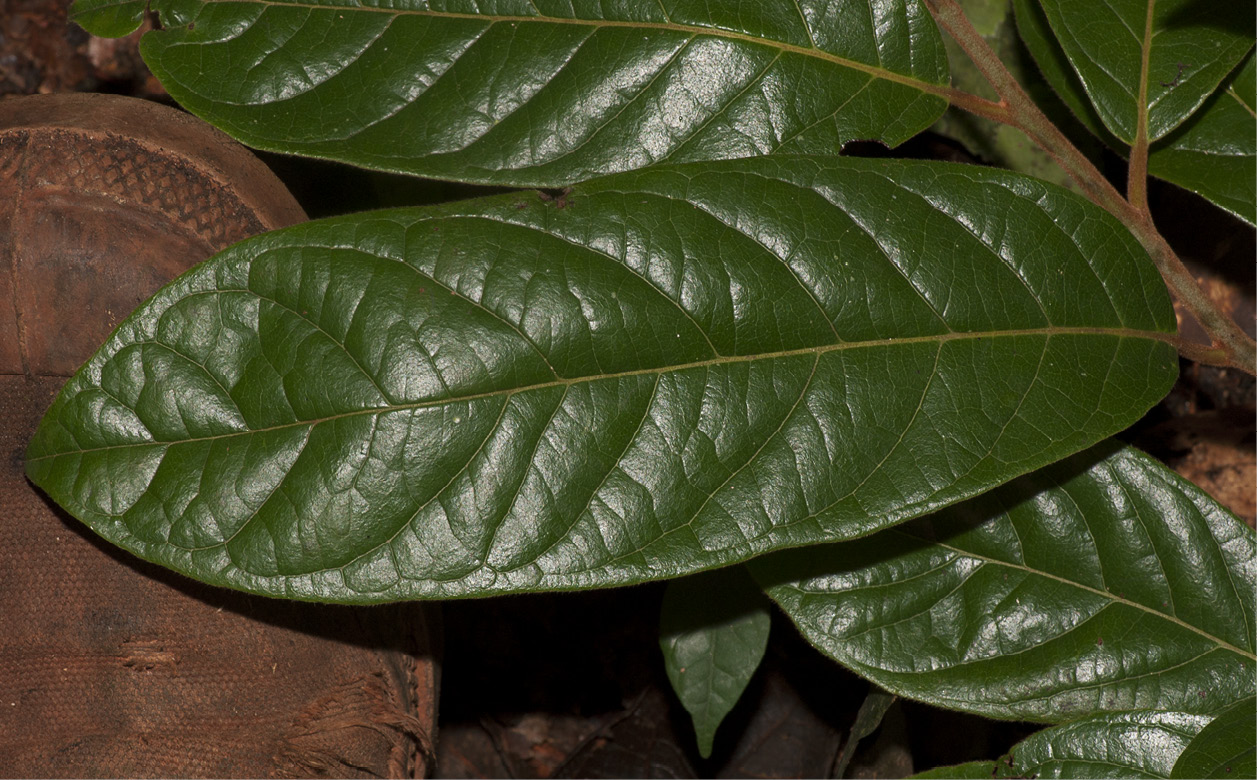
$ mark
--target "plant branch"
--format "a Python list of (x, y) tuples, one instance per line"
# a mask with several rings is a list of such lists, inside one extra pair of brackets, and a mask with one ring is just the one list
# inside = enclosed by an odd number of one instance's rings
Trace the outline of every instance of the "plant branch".
[[(952, 36), (995, 90), (1004, 109), (1002, 119), (993, 112), (982, 113), (985, 117), (1011, 125), (1025, 133), (1063, 168), (1091, 200), (1122, 219), (1122, 214), (1130, 207), (1126, 200), (1038, 107), (1024, 91), (983, 37), (974, 29), (956, 0), (924, 0), (936, 21)], [(968, 110), (966, 103), (955, 103), (959, 107)]]
[[(1140, 182), (1131, 192), (1142, 207), (1122, 196), (1091, 162), (1038, 107), (1022, 88), (984, 38), (974, 29), (956, 0), (924, 0), (938, 24), (956, 41), (995, 90), (1000, 99), (999, 104), (973, 97), (952, 102), (960, 108), (1019, 129), (1041, 148), (1073, 179), (1088, 198), (1108, 211), (1126, 226), (1149, 254), (1169, 287), (1213, 339), (1213, 346), (1208, 349), (1180, 350), (1195, 355), (1225, 355), (1223, 359), (1210, 359), (1205, 362), (1232, 366), (1257, 375), (1257, 344), (1227, 315), (1209, 297), (1154, 225), (1146, 205), (1147, 147), (1146, 129), (1142, 129), (1143, 149), (1136, 154), (1140, 141), (1132, 148), (1130, 176)], [(1145, 74), (1140, 93), (1147, 89)]]

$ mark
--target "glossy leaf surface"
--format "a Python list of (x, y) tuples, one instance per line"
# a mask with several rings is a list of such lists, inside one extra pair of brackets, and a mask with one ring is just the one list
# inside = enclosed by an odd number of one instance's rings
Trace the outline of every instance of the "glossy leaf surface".
[(1131, 423), (1168, 390), (1176, 374), (1173, 315), (1164, 285), (1134, 239), (1106, 213), (1071, 193), (1015, 174), (947, 164), (796, 157), (655, 168), (589, 182), (556, 199), (519, 193), (425, 209), (362, 214), (298, 226), (237, 244), (175, 282), (139, 309), (61, 391), (28, 449), (27, 472), (38, 486), (101, 534), (129, 550), (207, 581), (278, 596), (356, 602), (617, 585), (731, 564), (774, 549), (859, 536), (956, 502), (1079, 450)]
[[(787, 153), (835, 153), (850, 139), (877, 139), (894, 146), (929, 126), (945, 108), (945, 99), (926, 93), (948, 82), (941, 34), (919, 0), (828, 3), (811, 1), (673, 0), (615, 3), (594, 0), (402, 0), (398, 2), (319, 0), (313, 2), (153, 0), (167, 29), (144, 36), (141, 49), (149, 66), (178, 103), (254, 148), (333, 159), (371, 168), (479, 183), (556, 186), (645, 165)], [(78, 0), (75, 9), (87, 26), (113, 0)]]
[(1238, 703), (1209, 723), (1187, 746), (1175, 764), (1171, 777), (1186, 780), (1190, 778), (1236, 778), (1257, 776), (1257, 699), (1251, 697)]
[(679, 699), (692, 718), (700, 754), (705, 758), (710, 757), (717, 728), (739, 699), (763, 658), (771, 627), (770, 604), (742, 566), (726, 568), (672, 581), (665, 590), (660, 623), (660, 642), (667, 675)]
[(1215, 713), (1252, 694), (1255, 683), (1254, 596), (1257, 586), (1253, 531), (1190, 483), (1141, 453), (1107, 443), (961, 505), (866, 539), (779, 554), (752, 562), (751, 570), (810, 641), (828, 655), (890, 691), (939, 705), (998, 717), (1059, 722), (1097, 712), (1144, 709)]
[[(1173, 183), (1198, 194), (1250, 224), (1257, 224), (1257, 112), (1252, 94), (1257, 90), (1257, 73), (1251, 53), (1247, 59), (1200, 108), (1196, 113), (1173, 132), (1149, 146), (1148, 174)], [(1054, 40), (1046, 18), (1037, 4), (1029, 0), (1014, 0), (1018, 30), (1044, 78), (1082, 123), (1106, 144), (1124, 156), (1129, 156), (1129, 147), (1107, 129), (1096, 112), (1058, 43)]]
[[(1194, 113), (1254, 46), (1254, 4), (1190, 0), (1041, 0), (1040, 4), (1063, 51), (1105, 126), (1126, 144), (1134, 143), (1139, 125), (1145, 125), (1148, 140), (1161, 139)], [(1140, 101), (1141, 79), (1146, 82), (1146, 96)]]
[(1190, 713), (1142, 711), (1138, 712), (1106, 714), (1043, 730), (1018, 743), (1008, 754), (996, 761), (972, 762), (952, 767), (943, 767), (917, 774), (915, 778), (1072, 778), (1080, 780), (1095, 778), (1168, 778), (1175, 761), (1190, 741), (1209, 721), (1208, 717)]
[(1245, 65), (1230, 78), (1218, 93), (1210, 97), (1198, 114), (1152, 149), (1149, 160), (1149, 173), (1200, 194), (1251, 225), (1257, 223), (1257, 106), (1251, 95), (1257, 88), (1257, 68), (1251, 53)]

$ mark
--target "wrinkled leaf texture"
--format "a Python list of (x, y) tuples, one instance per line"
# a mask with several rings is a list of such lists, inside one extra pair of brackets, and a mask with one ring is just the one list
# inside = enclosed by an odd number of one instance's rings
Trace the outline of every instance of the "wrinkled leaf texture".
[[(1253, 47), (1255, 16), (1252, 2), (1204, 2), (1189, 0), (1039, 0), (1056, 39), (1105, 126), (1126, 144), (1134, 143), (1139, 126), (1144, 125), (1148, 139), (1154, 141), (1170, 133), (1197, 110)], [(1146, 79), (1146, 95), (1140, 104), (1140, 81)]]
[[(939, 30), (919, 0), (887, 0), (834, 3), (809, 0), (654, 0), (613, 4), (591, 0), (397, 0), (316, 0), (312, 2), (152, 0), (167, 29), (145, 35), (141, 50), (148, 65), (178, 103), (253, 148), (338, 160), (364, 167), (469, 182), (526, 186), (557, 186), (646, 165), (788, 153), (834, 153), (853, 138), (897, 145), (929, 126), (947, 106), (937, 89), (947, 82), (947, 65)], [(75, 18), (92, 32), (118, 34), (118, 5), (110, 0), (77, 0)], [(142, 3), (130, 7), (138, 24)]]
[(1215, 714), (1251, 695), (1257, 682), (1254, 629), (1257, 576), (1253, 531), (1189, 482), (1140, 452), (1106, 443), (955, 507), (856, 542), (791, 551), (753, 561), (750, 569), (811, 642), (828, 655), (889, 690), (938, 705), (1003, 718), (1059, 722), (1098, 712), (1149, 709)]
[(736, 704), (761, 662), (766, 649), (771, 627), (770, 602), (742, 566), (721, 569), (671, 581), (665, 591), (660, 617), (660, 642), (666, 673), (678, 698), (691, 716), (700, 756), (710, 758), (717, 728)]
[[(1193, 115), (1175, 130), (1149, 147), (1148, 173), (1194, 192), (1250, 224), (1257, 224), (1257, 100), (1253, 96), (1257, 89), (1257, 69), (1251, 51), (1246, 61), (1230, 75)], [(1107, 145), (1125, 156), (1129, 156), (1129, 148), (1105, 127), (1059, 45), (1053, 38), (1046, 16), (1034, 0), (1013, 0), (1018, 30), (1044, 78), (1083, 124)]]
[(1173, 315), (1164, 285), (1141, 249), (1115, 219), (1070, 192), (1014, 174), (938, 163), (794, 157), (654, 168), (581, 184), (559, 200), (518, 193), (437, 207), (355, 215), (288, 228), (235, 245), (168, 286), (131, 316), (60, 393), (27, 450), (27, 473), (38, 486), (105, 537), (129, 550), (205, 581), (277, 596), (351, 603), (617, 585), (731, 564), (774, 549), (860, 536), (976, 494), (1091, 444), (1131, 423), (1166, 392), (1176, 376)]
[(1041, 778), (1071, 778), (1078, 780), (1105, 778), (1169, 778), (1176, 759), (1193, 738), (1209, 721), (1209, 717), (1191, 713), (1142, 711), (1138, 712), (1104, 714), (1044, 730), (1025, 739), (997, 761), (979, 761), (917, 773), (913, 778)]

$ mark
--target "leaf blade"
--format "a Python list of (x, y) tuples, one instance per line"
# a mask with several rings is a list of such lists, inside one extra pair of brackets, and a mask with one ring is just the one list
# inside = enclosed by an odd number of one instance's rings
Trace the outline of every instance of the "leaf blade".
[(845, 778), (848, 767), (861, 741), (870, 736), (880, 727), (883, 719), (898, 697), (871, 684), (869, 690), (857, 714), (841, 750), (834, 762), (830, 776), (836, 778)]
[(1137, 712), (1105, 714), (1041, 731), (1023, 740), (1001, 759), (991, 762), (972, 762), (954, 767), (940, 767), (913, 777), (987, 777), (1004, 778), (1037, 777), (1102, 778), (1117, 777), (1168, 778), (1175, 760), (1208, 721), (1207, 717), (1189, 713), (1139, 711)]
[(1251, 141), (1257, 134), (1257, 117), (1251, 105), (1244, 102), (1241, 93), (1246, 89), (1251, 92), (1257, 84), (1257, 68), (1254, 64), (1254, 55), (1250, 53), (1245, 64), (1224, 83), (1220, 91), (1209, 98), (1199, 112), (1150, 150), (1149, 173), (1196, 193), (1251, 225), (1257, 225), (1257, 144)]
[[(1192, 485), (1139, 452), (1106, 444), (980, 497), (921, 523), (827, 550), (833, 564), (822, 564), (820, 550), (793, 551), (754, 562), (750, 568), (777, 602), (820, 650), (892, 691), (936, 704), (997, 717), (1059, 722), (1103, 711), (1147, 709), (1216, 713), (1249, 694), (1254, 683), (1253, 588), (1257, 584), (1253, 532)], [(862, 587), (888, 605), (865, 618), (855, 616)], [(902, 583), (912, 577), (917, 590), (909, 592)]]
[(113, 38), (126, 36), (138, 29), (141, 23), (146, 6), (145, 0), (76, 0), (73, 11), (75, 21), (86, 29), (93, 30), (96, 35)]
[(1250, 697), (1237, 703), (1208, 724), (1186, 747), (1174, 765), (1171, 778), (1211, 778), (1244, 777), (1257, 773), (1257, 730), (1254, 726), (1254, 714), (1257, 709), (1257, 701)]
[[(1245, 63), (1224, 81), (1219, 91), (1205, 101), (1197, 112), (1176, 129), (1149, 147), (1148, 173), (1194, 192), (1252, 225), (1257, 223), (1257, 147), (1250, 141), (1257, 133), (1257, 120), (1242, 96), (1253, 91), (1257, 80), (1251, 52)], [(1125, 157), (1129, 157), (1129, 146), (1112, 134), (1097, 114), (1059, 45), (1053, 38), (1046, 17), (1038, 6), (1025, 0), (1013, 0), (1018, 31), (1045, 79), (1084, 125), (1107, 145)], [(1232, 93), (1232, 101), (1227, 101), (1222, 93)]]
[[(673, 576), (734, 563), (772, 549), (864, 534), (978, 492), (1087, 445), (1130, 422), (1166, 391), (1175, 374), (1172, 310), (1163, 284), (1139, 246), (1113, 219), (1077, 196), (1023, 177), (961, 166), (822, 158), (734, 161), (623, 174), (576, 187), (562, 203), (516, 194), (428, 209), (350, 216), (272, 233), (233, 248), (173, 284), (136, 314), (64, 389), (28, 450), (28, 473), (36, 484), (119, 545), (209, 581), (277, 595), (358, 602), (612, 585)], [(956, 279), (989, 292), (983, 299), (951, 292)]]
[[(1163, 137), (1192, 115), (1253, 46), (1253, 10), (1245, 4), (1191, 4), (1191, 0), (1112, 0), (1103, 4), (1079, 3), (1072, 0), (1045, 0), (1042, 6), (1051, 28), (1105, 126), (1126, 143), (1134, 143), (1138, 125), (1145, 124), (1149, 141)], [(1141, 80), (1147, 82), (1145, 104), (1139, 105)]]
[(735, 705), (762, 661), (770, 632), (771, 618), (767, 599), (741, 567), (731, 567), (669, 582), (665, 591), (660, 620), (660, 644), (668, 677), (676, 694), (692, 718), (700, 755), (709, 759), (718, 727)]
[(835, 6), (780, 0), (767, 4), (671, 2), (630, 4), (501, 2), (484, 4), (419, 2), (365, 4), (162, 0), (154, 3), (168, 29), (145, 36), (141, 48), (147, 63), (172, 95), (189, 110), (254, 148), (325, 158), (394, 172), (490, 184), (557, 186), (643, 165), (784, 153), (836, 153), (848, 139), (879, 139), (894, 146), (928, 126), (946, 106), (936, 94), (948, 80), (940, 34), (919, 0)]

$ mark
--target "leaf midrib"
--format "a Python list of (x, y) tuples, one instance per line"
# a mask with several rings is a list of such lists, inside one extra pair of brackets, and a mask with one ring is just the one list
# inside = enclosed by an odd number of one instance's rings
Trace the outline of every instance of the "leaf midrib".
[[(205, 5), (221, 3), (290, 7), (333, 12), (361, 12), (378, 13), (394, 16), (418, 16), (443, 19), (458, 19), (487, 22), (491, 25), (501, 23), (540, 23), (602, 28), (622, 28), (676, 32), (694, 37), (709, 36), (772, 48), (782, 51), (815, 58), (837, 65), (868, 74), (881, 79), (905, 85), (949, 101), (953, 90), (949, 85), (936, 84), (875, 66), (848, 59), (814, 47), (807, 47), (721, 28), (663, 22), (582, 19), (558, 17), (544, 15), (528, 16), (461, 13), (444, 11), (401, 9), (361, 6), (337, 6), (294, 0), (200, 0)], [(804, 28), (810, 39), (813, 35), (811, 27), (805, 24)], [(204, 45), (187, 43), (182, 45)]]
[(926, 343), (942, 344), (952, 341), (1029, 336), (1104, 336), (1152, 340), (1174, 345), (1174, 335), (1165, 333), (1124, 328), (1050, 326), (1030, 329), (974, 332), (952, 332), (931, 335), (867, 340), (746, 355), (726, 356), (691, 362), (545, 381), (509, 388), (355, 410), (324, 417), (201, 437), (128, 443), (63, 451), (26, 458), (26, 462), (33, 463), (54, 458), (111, 450), (212, 441), (308, 426), (358, 416), (436, 407), (494, 397), (509, 398), (520, 393), (560, 387), (568, 387), (586, 382), (677, 372), (699, 368), (810, 355), (818, 358), (825, 354), (855, 349)]
[(1147, 0), (1144, 34), (1140, 42), (1140, 63), (1138, 93), (1136, 97), (1136, 119), (1134, 147), (1141, 147), (1146, 158), (1149, 139), (1149, 121), (1150, 107), (1147, 99), (1152, 45), (1153, 37), (1155, 0)]

